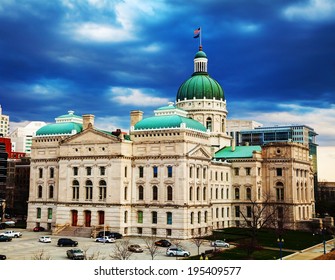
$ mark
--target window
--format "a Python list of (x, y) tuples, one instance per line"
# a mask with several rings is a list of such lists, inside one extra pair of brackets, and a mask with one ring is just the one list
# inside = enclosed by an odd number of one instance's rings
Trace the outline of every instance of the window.
[(39, 168), (39, 178), (43, 178), (43, 168)]
[(229, 181), (229, 175), (227, 171), (226, 174), (226, 181)]
[(278, 219), (283, 219), (284, 213), (283, 206), (282, 208), (281, 206), (277, 208), (278, 215)]
[(158, 216), (156, 211), (153, 211), (152, 214), (152, 224), (157, 224), (157, 218)]
[(191, 212), (190, 217), (190, 223), (193, 224), (194, 222), (194, 214), (195, 213)]
[(200, 187), (197, 187), (196, 192), (196, 200), (198, 200), (199, 202), (200, 198)]
[(144, 167), (143, 166), (139, 166), (139, 177), (142, 178), (143, 178), (144, 174)]
[(51, 185), (49, 187), (49, 197), (51, 200), (54, 196), (54, 187), (55, 186)]
[(143, 200), (144, 198), (144, 190), (143, 186), (139, 186), (138, 189), (138, 198), (139, 200)]
[(235, 199), (240, 199), (240, 192), (239, 188), (235, 188)]
[(125, 211), (124, 214), (124, 223), (127, 223), (128, 221), (128, 211)]
[(192, 175), (193, 171), (193, 167), (191, 166), (189, 169), (189, 178), (192, 178), (193, 174)]
[(247, 187), (249, 188), (246, 188), (246, 198), (247, 200), (251, 200), (252, 199), (251, 194), (251, 188)]
[(42, 198), (43, 190), (43, 188), (40, 184), (38, 187), (38, 192), (37, 196), (38, 198)]
[(41, 208), (37, 208), (37, 214), (36, 218), (39, 219), (41, 218)]
[(93, 185), (91, 180), (87, 180), (86, 183), (85, 188), (86, 192), (85, 197), (86, 200), (92, 200), (93, 194)]
[(200, 169), (201, 168), (197, 167), (196, 172), (196, 178), (199, 179), (200, 173)]
[(86, 174), (87, 176), (91, 176), (92, 174), (92, 168), (90, 167), (86, 167)]
[(276, 176), (282, 176), (282, 168), (276, 168)]
[(99, 200), (106, 200), (106, 194), (107, 190), (106, 181), (102, 180), (100, 180), (99, 185)]
[(284, 199), (284, 186), (282, 182), (277, 182), (276, 185), (276, 197), (277, 201), (283, 201)]
[(127, 177), (127, 166), (125, 166), (124, 171), (124, 175), (126, 179)]
[(207, 219), (208, 213), (209, 212), (205, 211), (204, 216), (204, 222), (207, 223)]
[(167, 199), (168, 201), (172, 201), (173, 199), (173, 190), (171, 186), (168, 186), (167, 189)]
[(128, 187), (125, 187), (124, 190), (124, 200), (127, 200), (128, 194)]
[(48, 218), (49, 220), (52, 219), (52, 208), (48, 208)]
[(172, 225), (172, 213), (170, 212), (165, 213), (168, 214), (166, 216), (167, 220), (167, 224), (169, 225)]
[(166, 236), (171, 236), (172, 234), (172, 230), (170, 229), (166, 229)]
[(251, 206), (247, 206), (247, 217), (250, 218), (251, 218), (252, 214), (252, 210)]
[(72, 199), (74, 200), (78, 200), (79, 198), (79, 182), (76, 180), (75, 179), (72, 183)]
[(246, 172), (246, 175), (249, 176), (251, 175), (251, 169), (252, 168), (249, 167), (245, 168)]
[(78, 176), (78, 167), (73, 167), (73, 174), (74, 176)]
[(158, 187), (157, 186), (153, 186), (152, 191), (153, 200), (158, 200)]
[(234, 174), (235, 176), (239, 176), (239, 168), (234, 168)]
[(258, 176), (261, 176), (261, 168), (259, 166), (257, 170), (258, 170)]
[(206, 128), (210, 131), (212, 131), (212, 120), (209, 116), (206, 120)]
[(199, 210), (198, 215), (198, 222), (200, 225), (201, 221), (201, 212)]
[(168, 166), (167, 169), (169, 179), (170, 178), (172, 178), (173, 173), (173, 169), (172, 166)]
[(190, 187), (189, 192), (189, 200), (192, 201), (193, 197), (193, 187)]
[(137, 214), (137, 222), (139, 223), (143, 223), (143, 211), (138, 211)]
[(156, 178), (158, 177), (158, 168), (159, 167), (155, 166), (153, 168), (153, 177)]
[(203, 168), (203, 179), (206, 179), (206, 168)]
[(206, 194), (207, 190), (206, 192), (206, 187), (204, 187), (203, 190), (203, 200), (206, 200)]
[(51, 167), (49, 171), (50, 171), (50, 178), (54, 178), (54, 168)]
[(105, 167), (100, 167), (100, 175), (103, 176), (105, 175), (105, 169), (106, 171)]
[(235, 206), (235, 217), (240, 217), (240, 207), (239, 206)]

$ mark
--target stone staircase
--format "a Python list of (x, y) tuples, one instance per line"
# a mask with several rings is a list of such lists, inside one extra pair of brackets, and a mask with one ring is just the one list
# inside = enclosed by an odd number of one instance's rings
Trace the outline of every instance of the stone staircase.
[(92, 228), (88, 227), (71, 226), (67, 226), (60, 231), (58, 231), (56, 235), (74, 237), (86, 237), (90, 238), (92, 233)]

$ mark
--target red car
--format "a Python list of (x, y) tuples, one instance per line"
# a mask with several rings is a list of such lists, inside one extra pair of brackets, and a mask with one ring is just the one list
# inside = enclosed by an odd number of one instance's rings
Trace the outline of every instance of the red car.
[(34, 232), (38, 232), (45, 231), (45, 228), (40, 226), (38, 226), (33, 229)]

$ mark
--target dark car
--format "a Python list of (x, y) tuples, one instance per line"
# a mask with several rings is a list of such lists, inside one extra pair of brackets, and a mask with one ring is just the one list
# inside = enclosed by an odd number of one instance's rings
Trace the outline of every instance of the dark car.
[(7, 242), (12, 240), (12, 238), (8, 236), (2, 235), (0, 235), (0, 242)]
[(0, 223), (0, 229), (5, 229), (6, 228), (6, 224), (4, 223)]
[(157, 246), (164, 247), (170, 247), (172, 244), (167, 240), (159, 240), (155, 242), (156, 247)]
[(71, 249), (66, 251), (67, 255), (67, 256), (69, 259), (78, 260), (84, 260), (85, 256), (84, 253), (81, 249)]
[(104, 232), (105, 231), (101, 231), (99, 232), (97, 237), (103, 237), (104, 235), (110, 238), (119, 239), (121, 239), (123, 237), (122, 234), (121, 234), (117, 232), (106, 231)]
[(0, 260), (6, 260), (6, 255), (0, 255)]
[(74, 247), (78, 245), (78, 242), (69, 238), (60, 238), (57, 243), (57, 245), (61, 247), (66, 246), (70, 246)]
[(45, 230), (45, 228), (40, 226), (35, 226), (37, 227), (34, 227), (33, 231), (36, 232), (46, 231)]

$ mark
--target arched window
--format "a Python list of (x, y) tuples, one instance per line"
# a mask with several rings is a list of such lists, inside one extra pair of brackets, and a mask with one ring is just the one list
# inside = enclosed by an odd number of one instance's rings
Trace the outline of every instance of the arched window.
[(128, 221), (128, 211), (125, 211), (124, 214), (124, 223), (127, 223)]
[(246, 188), (246, 198), (247, 200), (251, 200), (252, 199), (251, 194), (251, 188), (247, 187), (249, 188)]
[(167, 199), (168, 201), (172, 201), (173, 199), (173, 190), (171, 186), (168, 186), (167, 189)]
[(43, 190), (43, 188), (40, 184), (38, 187), (38, 192), (37, 196), (38, 198), (42, 198)]
[(200, 187), (197, 187), (196, 192), (196, 198), (199, 202), (200, 198)]
[(190, 223), (193, 224), (194, 222), (194, 214), (195, 213), (191, 212), (190, 217)]
[(144, 190), (143, 186), (140, 185), (138, 188), (138, 198), (139, 200), (143, 200), (144, 198)]
[(76, 180), (75, 179), (72, 183), (72, 199), (74, 200), (78, 200), (79, 198), (79, 182)]
[(158, 187), (157, 186), (153, 186), (152, 191), (153, 200), (158, 200)]
[(198, 222), (200, 225), (201, 221), (201, 212), (199, 210), (198, 215)]
[(189, 192), (189, 200), (192, 201), (193, 197), (193, 187), (190, 187)]
[(239, 188), (235, 188), (235, 199), (240, 199), (240, 192)]
[(276, 189), (276, 197), (277, 201), (283, 201), (284, 199), (284, 186), (282, 182), (277, 182), (275, 187)]
[(205, 186), (203, 189), (203, 200), (206, 200), (206, 193), (207, 191)]
[(106, 200), (106, 194), (107, 190), (106, 181), (104, 180), (100, 180), (99, 185), (99, 200)]
[(206, 128), (210, 131), (212, 131), (212, 120), (209, 116), (206, 120)]
[(86, 200), (92, 200), (93, 194), (93, 185), (91, 180), (87, 180), (85, 186), (86, 191), (86, 195), (85, 196)]
[(209, 212), (205, 211), (204, 216), (204, 222), (207, 223), (207, 219), (208, 213)]

